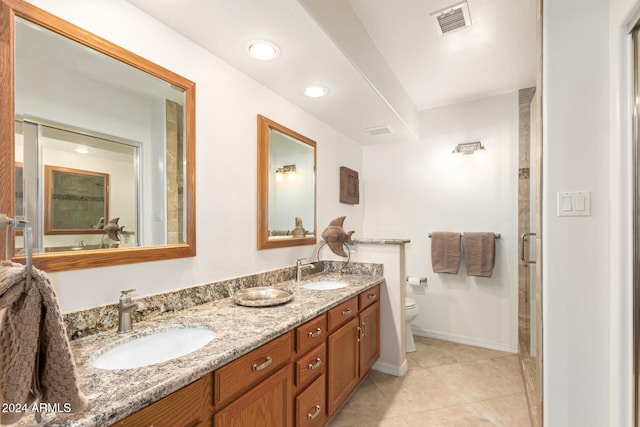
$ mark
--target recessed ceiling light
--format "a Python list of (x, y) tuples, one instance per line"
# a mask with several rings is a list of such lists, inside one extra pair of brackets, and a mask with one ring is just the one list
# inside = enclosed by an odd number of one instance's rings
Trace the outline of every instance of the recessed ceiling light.
[(252, 40), (247, 45), (247, 50), (250, 55), (254, 58), (262, 61), (266, 61), (271, 60), (277, 58), (280, 54), (280, 49), (274, 43), (264, 40)]
[(87, 148), (83, 147), (79, 147), (74, 150), (74, 151), (80, 154), (88, 154), (89, 152), (89, 150)]
[(312, 86), (307, 86), (304, 90), (305, 95), (306, 95), (313, 98), (325, 96), (328, 92), (328, 88), (327, 88), (323, 86), (315, 85), (310, 85)]

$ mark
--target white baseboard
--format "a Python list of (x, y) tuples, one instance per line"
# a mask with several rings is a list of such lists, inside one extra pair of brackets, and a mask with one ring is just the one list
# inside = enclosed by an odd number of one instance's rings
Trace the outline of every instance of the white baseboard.
[(408, 368), (408, 363), (406, 359), (405, 359), (401, 366), (385, 363), (377, 362), (373, 365), (372, 369), (383, 373), (400, 377), (404, 376), (407, 372)]
[(437, 339), (485, 348), (495, 350), (512, 353), (518, 353), (518, 346), (502, 343), (491, 342), (471, 337), (462, 336), (454, 334), (439, 332), (425, 329), (418, 327), (412, 325), (412, 332), (414, 335)]

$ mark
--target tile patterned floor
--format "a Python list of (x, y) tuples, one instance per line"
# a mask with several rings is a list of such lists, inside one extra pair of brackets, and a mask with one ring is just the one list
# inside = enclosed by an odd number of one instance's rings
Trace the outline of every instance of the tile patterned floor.
[(408, 354), (409, 369), (405, 377), (396, 377), (372, 370), (329, 423), (328, 427), (411, 427), (415, 426), (442, 427), (497, 427), (530, 427), (526, 398), (517, 355), (481, 348), (416, 336), (416, 352)]

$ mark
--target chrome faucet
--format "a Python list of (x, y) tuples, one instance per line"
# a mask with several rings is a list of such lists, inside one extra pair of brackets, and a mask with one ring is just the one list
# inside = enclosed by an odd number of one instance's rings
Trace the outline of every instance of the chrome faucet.
[(142, 307), (141, 303), (137, 302), (132, 302), (132, 298), (129, 294), (135, 291), (134, 289), (121, 290), (121, 295), (119, 299), (119, 320), (118, 333), (125, 333), (131, 331), (132, 327), (132, 323), (131, 312)]
[(302, 271), (306, 269), (314, 268), (314, 265), (305, 258), (301, 258), (296, 260), (296, 280), (297, 282), (301, 281), (302, 275)]

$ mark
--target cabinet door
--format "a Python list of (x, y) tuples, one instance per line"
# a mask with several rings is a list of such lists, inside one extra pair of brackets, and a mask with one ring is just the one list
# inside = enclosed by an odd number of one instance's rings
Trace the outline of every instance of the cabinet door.
[(187, 426), (211, 427), (212, 399), (212, 384), (211, 375), (207, 374), (206, 376), (151, 405), (135, 413), (114, 425), (119, 426), (129, 426), (136, 427), (147, 426), (164, 427)]
[(360, 354), (359, 375), (362, 379), (380, 356), (380, 333), (379, 329), (380, 323), (380, 304), (376, 302), (360, 313)]
[(293, 418), (292, 397), (293, 378), (291, 365), (287, 365), (235, 400), (222, 410), (214, 415), (214, 427), (271, 427), (278, 426), (291, 427)]
[(358, 318), (354, 318), (328, 337), (327, 350), (327, 391), (329, 416), (332, 416), (346, 398), (359, 382), (358, 359)]

